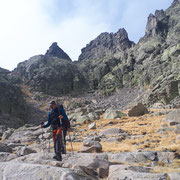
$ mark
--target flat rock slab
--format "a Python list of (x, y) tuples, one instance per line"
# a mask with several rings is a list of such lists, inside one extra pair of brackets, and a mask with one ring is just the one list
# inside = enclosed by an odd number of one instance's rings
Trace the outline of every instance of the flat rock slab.
[(30, 180), (41, 180), (39, 179), (48, 180), (56, 179), (63, 180), (87, 180), (87, 178), (86, 177), (82, 177), (72, 171), (73, 170), (63, 168), (55, 167), (44, 165), (31, 164), (19, 163), (6, 162), (0, 164), (0, 179), (17, 180), (23, 179)]
[(163, 173), (149, 173), (141, 172), (137, 172), (130, 170), (122, 170), (122, 168), (120, 166), (116, 165), (112, 166), (110, 166), (109, 173), (109, 175), (108, 180), (127, 180), (125, 179), (130, 180), (165, 180), (167, 179), (167, 175)]
[(122, 163), (128, 162), (131, 163), (146, 163), (151, 161), (154, 162), (162, 162), (166, 164), (168, 164), (172, 163), (175, 158), (175, 154), (172, 152), (154, 152), (148, 151), (146, 152), (130, 152), (124, 153), (108, 154), (108, 157), (109, 161), (113, 162)]

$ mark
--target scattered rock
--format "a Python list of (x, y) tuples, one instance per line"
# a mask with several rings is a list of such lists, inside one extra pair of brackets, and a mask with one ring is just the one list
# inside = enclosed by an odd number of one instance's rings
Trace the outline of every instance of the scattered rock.
[(82, 149), (81, 147), (81, 152), (87, 153), (102, 152), (102, 146), (99, 142), (95, 141), (93, 141), (88, 139), (84, 141), (83, 144)]
[(147, 109), (143, 104), (139, 103), (135, 106), (130, 110), (129, 109), (128, 115), (129, 117), (133, 117), (134, 115), (134, 117), (139, 116), (141, 116), (148, 113), (148, 110)]
[(92, 123), (88, 126), (90, 130), (91, 129), (96, 129), (96, 123), (94, 122)]
[(162, 103), (154, 103), (152, 107), (152, 109), (164, 109), (165, 107), (166, 106)]
[(32, 153), (36, 153), (36, 151), (30, 148), (26, 147), (19, 147), (16, 152), (17, 155), (20, 156), (24, 156)]
[(119, 135), (123, 133), (124, 133), (124, 131), (120, 129), (116, 128), (109, 128), (111, 129), (107, 129), (100, 132), (100, 135), (108, 136), (109, 135)]
[(161, 111), (154, 112), (150, 115), (153, 116), (160, 116), (165, 115), (169, 113), (169, 111), (165, 110), (163, 110)]

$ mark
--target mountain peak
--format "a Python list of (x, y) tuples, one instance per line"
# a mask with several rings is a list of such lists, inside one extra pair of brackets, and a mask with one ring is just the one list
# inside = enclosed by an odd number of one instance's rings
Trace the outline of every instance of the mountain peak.
[(149, 15), (148, 20), (146, 27), (146, 37), (154, 37), (158, 35), (162, 35), (160, 36), (165, 37), (168, 31), (168, 27), (169, 15), (168, 17), (164, 10), (156, 10), (155, 15), (151, 14)]
[(88, 44), (81, 50), (81, 55), (79, 56), (79, 60), (92, 59), (100, 59), (116, 53), (131, 48), (134, 43), (135, 42), (130, 41), (128, 37), (128, 34), (124, 28), (120, 29), (115, 33), (110, 33), (106, 32), (102, 33)]
[(53, 42), (52, 44), (47, 51), (45, 55), (46, 56), (50, 56), (57, 57), (63, 59), (70, 60), (71, 61), (70, 57), (58, 46), (57, 42)]

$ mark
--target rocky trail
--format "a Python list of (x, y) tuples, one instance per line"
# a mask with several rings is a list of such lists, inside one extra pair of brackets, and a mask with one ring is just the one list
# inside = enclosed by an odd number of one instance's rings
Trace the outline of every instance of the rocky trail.
[[(180, 110), (160, 108), (162, 109), (150, 109), (148, 113), (137, 117), (135, 115), (131, 117), (127, 115), (130, 111), (123, 111), (115, 110), (107, 111), (100, 115), (100, 119), (94, 120), (87, 120), (82, 122), (72, 121), (72, 131), (70, 133), (73, 143), (73, 150), (72, 152), (69, 136), (67, 136), (67, 154), (63, 156), (63, 160), (60, 162), (53, 159), (53, 144), (52, 140), (48, 141), (51, 137), (49, 129), (42, 129), (38, 126), (26, 125), (17, 129), (9, 129), (3, 132), (2, 139), (0, 143), (0, 179), (61, 179), (66, 180), (75, 179), (105, 179), (112, 180), (123, 179), (121, 180), (129, 179), (138, 180), (145, 179), (149, 180), (154, 179), (163, 179), (178, 180), (180, 176)], [(79, 108), (75, 113), (85, 112), (85, 108)], [(161, 105), (156, 103), (156, 107)], [(138, 113), (137, 110), (133, 113)]]

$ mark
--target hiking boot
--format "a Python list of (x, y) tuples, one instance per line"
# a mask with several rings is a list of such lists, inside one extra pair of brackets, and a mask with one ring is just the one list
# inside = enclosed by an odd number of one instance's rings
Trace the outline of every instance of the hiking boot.
[(63, 146), (61, 150), (62, 154), (66, 154), (66, 150)]
[(63, 148), (62, 153), (62, 154), (66, 154), (66, 152)]
[(58, 161), (62, 161), (62, 157), (60, 156), (54, 156), (53, 158), (57, 160)]

